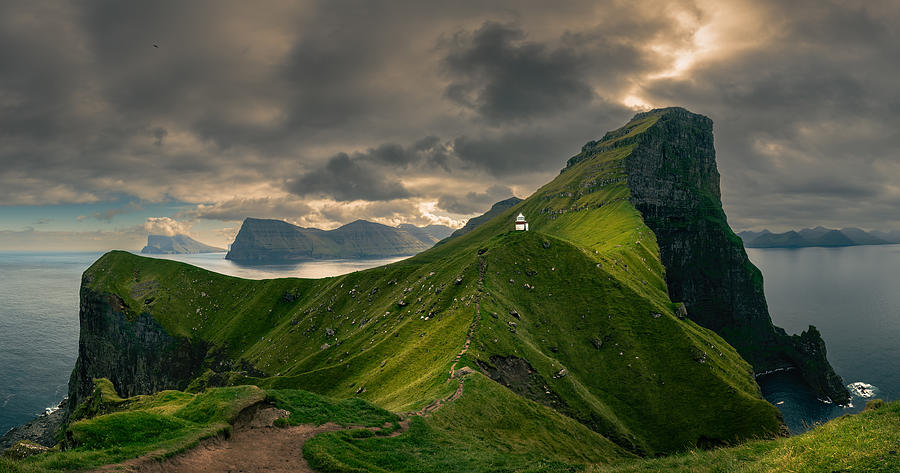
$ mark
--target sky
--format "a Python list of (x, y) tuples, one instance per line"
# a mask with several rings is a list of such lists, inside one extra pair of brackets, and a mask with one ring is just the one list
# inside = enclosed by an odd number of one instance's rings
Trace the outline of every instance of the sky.
[(458, 226), (511, 194), (523, 198), (554, 177), (584, 143), (624, 124), (639, 110), (676, 105), (713, 118), (725, 209), (734, 230), (781, 230), (818, 225), (900, 230), (900, 3), (893, 1), (770, 0), (600, 1), (315, 1), (165, 0), (150, 2), (9, 0), (0, 3), (0, 250), (68, 250), (139, 249), (149, 233), (187, 233), (209, 244), (226, 247), (246, 217), (280, 218), (302, 226), (330, 228), (361, 218), (393, 225), (437, 223)]

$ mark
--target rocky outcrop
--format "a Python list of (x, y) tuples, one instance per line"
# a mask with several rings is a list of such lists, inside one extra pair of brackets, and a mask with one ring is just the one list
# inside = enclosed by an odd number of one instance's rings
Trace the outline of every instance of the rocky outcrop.
[(8, 458), (20, 460), (32, 456), (47, 452), (49, 449), (48, 447), (34, 442), (24, 440), (16, 443), (10, 448), (3, 452), (3, 456)]
[(51, 447), (56, 444), (55, 433), (64, 423), (68, 402), (64, 400), (56, 411), (50, 413), (41, 415), (29, 422), (11, 429), (0, 438), (0, 453), (14, 446), (20, 442), (29, 442), (46, 447)]
[[(118, 394), (124, 397), (157, 392), (166, 389), (185, 389), (190, 381), (203, 372), (209, 347), (205, 343), (172, 336), (148, 313), (138, 313), (126, 305), (122, 298), (114, 294), (93, 292), (83, 281), (80, 297), (80, 332), (78, 357), (69, 382), (69, 411), (74, 410), (82, 400), (86, 399), (94, 389), (94, 378), (106, 378), (110, 380)], [(91, 277), (86, 273), (85, 278)]]
[[(506, 356), (492, 355), (488, 361), (482, 360), (475, 360), (483, 373), (495, 381), (506, 387), (516, 394), (554, 409), (567, 416), (577, 420), (597, 432), (601, 432), (616, 443), (636, 453), (645, 454), (647, 447), (632, 435), (608, 419), (594, 413), (573, 408), (549, 386), (546, 380), (542, 378), (527, 360), (514, 356)], [(552, 375), (554, 379), (563, 377), (567, 374), (567, 370), (563, 369)]]
[[(671, 300), (685, 303), (688, 318), (722, 335), (759, 372), (787, 366), (796, 366), (806, 382), (822, 397), (839, 402), (849, 401), (849, 394), (826, 359), (824, 342), (814, 327), (800, 335), (790, 336), (772, 324), (764, 294), (762, 274), (749, 260), (740, 239), (731, 231), (722, 207), (711, 120), (680, 108), (671, 108), (639, 114), (631, 121), (632, 127), (650, 125), (643, 131), (629, 135), (629, 125), (618, 132), (622, 137), (601, 147), (635, 146), (626, 161), (627, 182), (631, 193), (630, 199), (657, 237)], [(599, 143), (588, 143), (587, 150), (592, 146), (599, 148)]]
[(224, 249), (210, 246), (197, 241), (186, 235), (178, 234), (173, 236), (159, 235), (152, 235), (148, 235), (148, 243), (141, 251), (142, 254), (190, 254), (207, 253), (224, 252)]
[(359, 220), (329, 231), (312, 228), (303, 228), (278, 220), (247, 218), (243, 223), (225, 259), (250, 263), (270, 263), (299, 261), (316, 259), (355, 258), (404, 256), (415, 254), (430, 248), (436, 240), (429, 238), (425, 242), (421, 235), (414, 235), (405, 230), (367, 221)]

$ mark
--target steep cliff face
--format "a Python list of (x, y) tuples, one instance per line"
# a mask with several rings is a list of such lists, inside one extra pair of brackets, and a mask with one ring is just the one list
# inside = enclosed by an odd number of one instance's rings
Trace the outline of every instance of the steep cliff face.
[(279, 220), (247, 218), (243, 223), (225, 259), (250, 262), (261, 261), (309, 259), (314, 257), (314, 248), (323, 244), (317, 243), (319, 239), (317, 231), (310, 229), (304, 229)]
[(827, 361), (824, 343), (814, 327), (800, 335), (790, 336), (772, 324), (765, 299), (761, 272), (749, 261), (740, 240), (729, 227), (722, 207), (711, 120), (677, 107), (638, 114), (630, 123), (647, 129), (628, 138), (608, 144), (613, 135), (598, 143), (589, 143), (586, 148), (604, 146), (611, 147), (634, 146), (626, 162), (626, 174), (632, 202), (657, 237), (670, 296), (673, 301), (683, 301), (691, 319), (723, 336), (759, 372), (790, 366), (796, 367), (807, 382), (819, 395), (841, 403), (849, 400), (848, 392)]
[[(149, 313), (138, 313), (130, 307), (116, 294), (94, 292), (83, 280), (80, 298), (80, 327), (79, 354), (69, 382), (68, 407), (73, 409), (90, 394), (94, 387), (93, 378), (109, 378), (120, 395), (127, 397), (139, 394), (147, 394), (166, 389), (185, 389), (190, 381), (201, 373), (207, 353), (206, 343), (171, 336)], [(85, 279), (90, 279), (90, 275), (86, 273)]]

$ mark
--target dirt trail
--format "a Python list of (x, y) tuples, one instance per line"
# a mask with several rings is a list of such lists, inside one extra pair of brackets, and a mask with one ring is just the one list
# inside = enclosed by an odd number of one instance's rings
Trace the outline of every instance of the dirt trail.
[(334, 423), (320, 426), (303, 425), (284, 428), (270, 427), (251, 429), (235, 432), (230, 439), (208, 441), (184, 453), (163, 461), (145, 461), (130, 471), (145, 473), (166, 472), (220, 472), (224, 473), (237, 472), (313, 472), (302, 455), (302, 449), (305, 442), (312, 437), (321, 433), (339, 430), (342, 428)]
[[(302, 455), (302, 448), (306, 441), (319, 434), (338, 430), (366, 428), (375, 431), (392, 427), (390, 423), (382, 427), (340, 426), (331, 422), (320, 426), (304, 425), (281, 428), (273, 426), (274, 421), (290, 413), (275, 408), (259, 405), (250, 409), (236, 420), (232, 435), (227, 440), (220, 437), (203, 440), (197, 447), (159, 462), (152, 454), (119, 464), (102, 467), (95, 472), (174, 473), (212, 472), (231, 473), (283, 472), (314, 473)], [(427, 416), (439, 409), (443, 404), (457, 400), (463, 393), (463, 377), (472, 369), (465, 367), (456, 371), (456, 365), (469, 348), (471, 339), (481, 320), (480, 303), (486, 266), (485, 258), (480, 258), (478, 289), (476, 297), (476, 314), (467, 334), (464, 346), (456, 356), (447, 379), (448, 384), (455, 377), (459, 383), (456, 391), (446, 398), (436, 400), (420, 410), (403, 414), (398, 428), (385, 437), (397, 436), (407, 431), (413, 416)]]

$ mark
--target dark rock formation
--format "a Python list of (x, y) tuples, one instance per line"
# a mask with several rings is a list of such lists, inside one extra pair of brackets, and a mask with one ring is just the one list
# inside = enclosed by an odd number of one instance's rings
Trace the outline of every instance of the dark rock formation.
[(166, 389), (185, 389), (191, 380), (203, 372), (209, 346), (200, 342), (174, 337), (167, 333), (151, 315), (146, 313), (137, 313), (117, 295), (91, 291), (83, 282), (80, 297), (80, 331), (78, 359), (69, 381), (69, 411), (74, 410), (80, 402), (90, 395), (94, 387), (93, 378), (107, 378), (112, 382), (118, 394), (124, 397), (153, 393)]
[(493, 355), (488, 362), (481, 360), (476, 361), (482, 371), (492, 379), (505, 386), (517, 394), (545, 405), (559, 409), (566, 405), (562, 399), (548, 387), (545, 381), (530, 364), (527, 360), (518, 357)]
[(299, 261), (315, 259), (385, 257), (413, 255), (431, 247), (436, 240), (430, 237), (425, 242), (421, 233), (414, 235), (405, 230), (376, 223), (359, 220), (329, 231), (312, 228), (303, 228), (278, 220), (246, 218), (225, 259), (251, 263), (269, 263)]
[[(633, 203), (657, 237), (671, 300), (684, 302), (689, 318), (723, 336), (759, 372), (787, 366), (796, 366), (804, 379), (820, 396), (842, 403), (849, 400), (849, 393), (826, 359), (824, 343), (814, 327), (800, 335), (790, 336), (772, 324), (764, 294), (762, 275), (747, 257), (740, 239), (730, 229), (722, 207), (716, 163), (711, 120), (678, 107), (637, 115), (632, 122), (636, 126), (645, 118), (658, 114), (658, 120), (646, 129), (604, 147), (635, 146), (626, 163), (627, 180)], [(631, 129), (626, 125), (624, 135)]]
[(142, 254), (190, 254), (207, 253), (224, 252), (224, 249), (210, 246), (197, 241), (186, 235), (179, 234), (174, 236), (156, 235), (150, 234), (148, 237), (147, 245), (141, 251)]
[[(619, 426), (613, 424), (599, 415), (568, 405), (565, 400), (550, 388), (547, 383), (526, 359), (512, 356), (491, 355), (489, 360), (476, 360), (479, 367), (487, 376), (521, 396), (552, 408), (563, 414), (573, 418), (584, 424), (593, 430), (604, 433), (608, 438), (630, 450), (639, 453), (644, 453), (646, 446), (639, 442), (632, 434), (621, 430)], [(567, 370), (563, 369), (554, 374), (555, 379), (567, 375)]]
[(25, 440), (15, 443), (11, 448), (3, 452), (3, 456), (9, 458), (20, 460), (32, 456), (47, 452), (50, 448), (39, 444)]
[(60, 404), (59, 409), (49, 414), (43, 414), (31, 421), (23, 425), (12, 428), (0, 438), (0, 452), (10, 448), (22, 441), (32, 442), (45, 447), (53, 447), (57, 442), (54, 435), (56, 431), (64, 422), (68, 404), (67, 400)]

